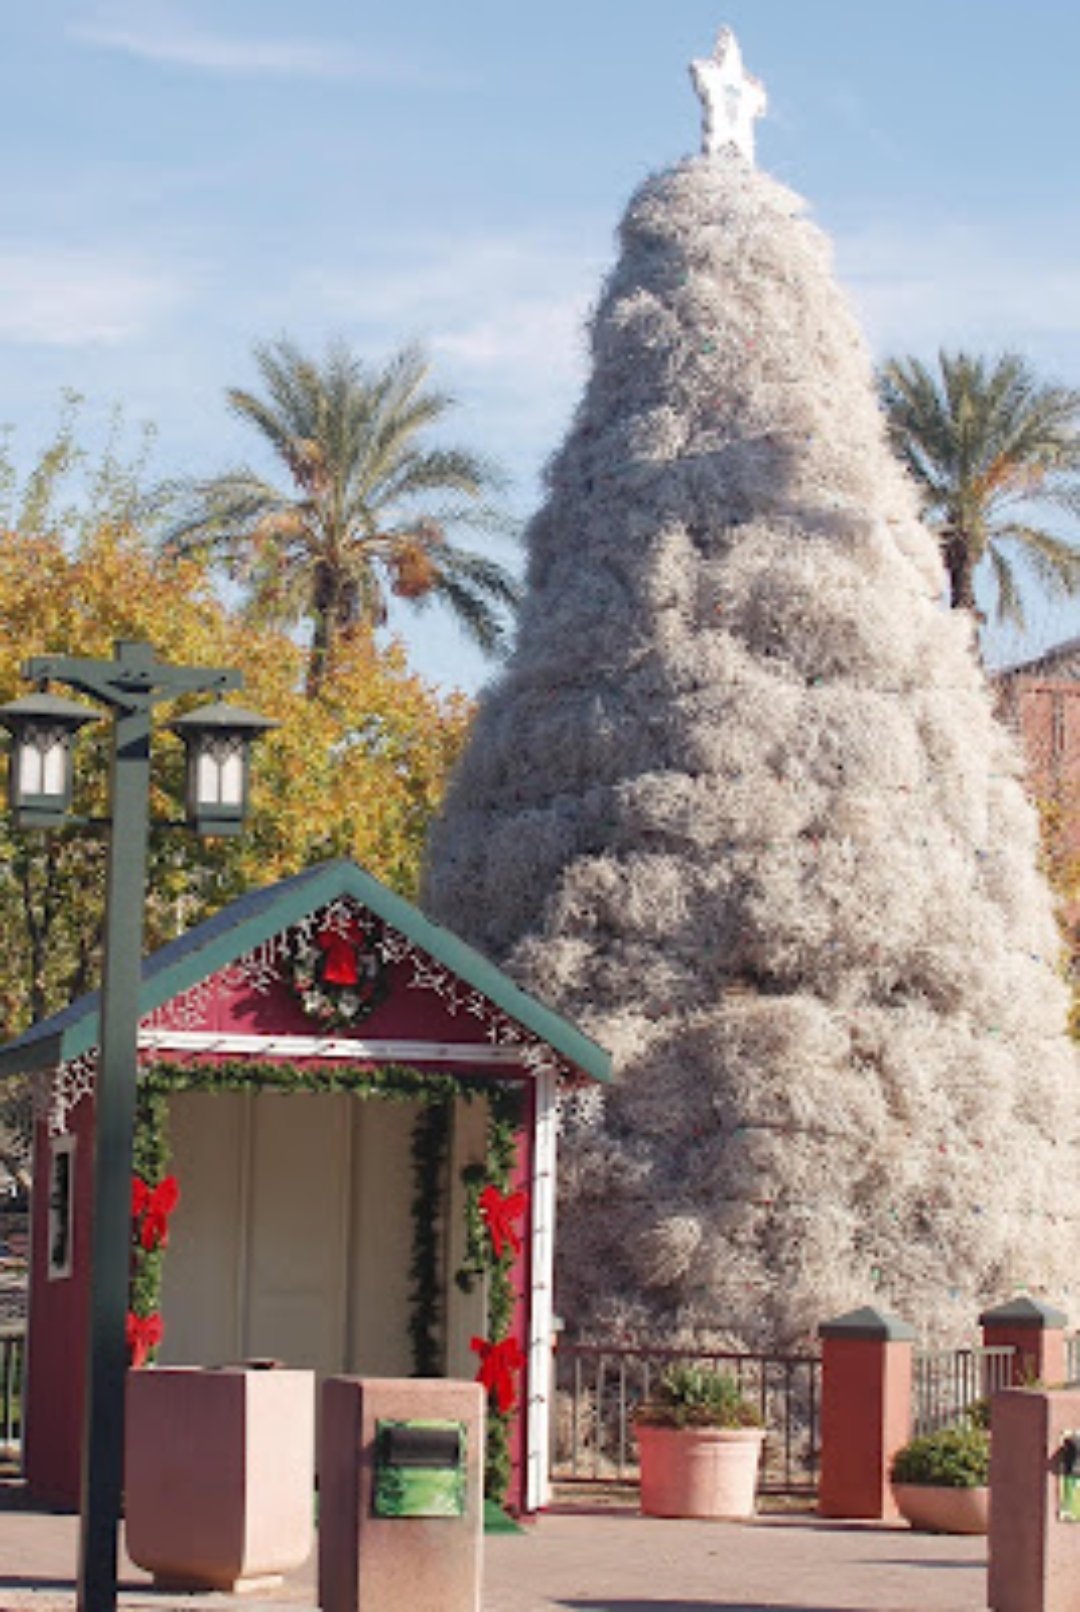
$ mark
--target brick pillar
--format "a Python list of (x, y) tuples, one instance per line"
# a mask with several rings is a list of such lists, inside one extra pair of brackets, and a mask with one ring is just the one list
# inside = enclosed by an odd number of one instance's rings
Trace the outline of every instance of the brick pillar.
[(893, 1518), (898, 1516), (889, 1481), (891, 1457), (911, 1437), (912, 1353), (914, 1331), (906, 1322), (866, 1306), (820, 1326), (822, 1349), (821, 1461), (818, 1509), (822, 1516), (857, 1518)]
[[(1062, 1385), (1067, 1377), (1064, 1330), (1068, 1320), (1062, 1312), (1041, 1301), (1022, 1296), (984, 1312), (979, 1317), (985, 1347), (1012, 1345), (1016, 1349), (1011, 1380), (1016, 1387), (1036, 1381), (1050, 1387)], [(1003, 1377), (994, 1386), (1008, 1386)]]

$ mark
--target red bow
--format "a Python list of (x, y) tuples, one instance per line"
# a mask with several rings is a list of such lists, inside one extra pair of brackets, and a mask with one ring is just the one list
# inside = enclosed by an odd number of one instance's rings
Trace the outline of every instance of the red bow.
[(495, 1185), (487, 1185), (481, 1193), (478, 1202), (481, 1215), (490, 1234), (496, 1258), (501, 1258), (507, 1246), (515, 1257), (520, 1253), (522, 1245), (520, 1235), (512, 1223), (524, 1214), (527, 1204), (526, 1194), (520, 1190), (504, 1196)]
[(163, 1322), (160, 1314), (156, 1312), (144, 1317), (129, 1311), (126, 1320), (126, 1340), (132, 1369), (138, 1369), (144, 1366), (151, 1351), (159, 1346), (162, 1341), (164, 1332)]
[(480, 1355), (480, 1366), (476, 1378), (489, 1393), (494, 1392), (498, 1410), (504, 1414), (513, 1408), (515, 1398), (514, 1373), (520, 1370), (526, 1363), (517, 1338), (508, 1338), (496, 1343), (473, 1336), (470, 1345), (471, 1349)]
[(142, 1218), (137, 1232), (142, 1246), (147, 1251), (166, 1246), (168, 1241), (168, 1218), (176, 1207), (180, 1196), (178, 1181), (170, 1174), (152, 1189), (139, 1175), (132, 1178), (132, 1217), (137, 1222)]
[(317, 937), (317, 944), (326, 954), (322, 977), (324, 984), (348, 987), (358, 985), (360, 976), (357, 954), (365, 939), (365, 932), (355, 918), (350, 918), (341, 931), (335, 928), (322, 931)]

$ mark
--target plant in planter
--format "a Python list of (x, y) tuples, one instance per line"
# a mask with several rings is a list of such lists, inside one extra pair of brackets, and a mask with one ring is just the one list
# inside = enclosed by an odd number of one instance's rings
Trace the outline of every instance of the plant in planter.
[(949, 1427), (915, 1438), (899, 1450), (893, 1458), (890, 1475), (897, 1507), (913, 1528), (927, 1531), (957, 1533), (986, 1533), (988, 1520), (990, 1436), (983, 1418), (972, 1416), (964, 1425)]
[(672, 1517), (745, 1517), (753, 1514), (758, 1468), (765, 1434), (758, 1409), (745, 1399), (736, 1380), (729, 1374), (685, 1364), (670, 1368), (661, 1378), (652, 1396), (638, 1408), (635, 1418), (641, 1465), (641, 1508), (645, 1515)]

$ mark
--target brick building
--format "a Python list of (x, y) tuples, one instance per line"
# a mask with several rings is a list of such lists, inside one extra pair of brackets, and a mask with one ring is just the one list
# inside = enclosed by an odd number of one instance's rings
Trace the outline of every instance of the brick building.
[[(1019, 735), (1025, 757), (1030, 791), (1050, 827), (1050, 855), (1055, 876), (1070, 877), (1080, 886), (1080, 636), (1066, 641), (1037, 657), (994, 674), (1000, 715)], [(1080, 924), (1080, 891), (1065, 904), (1064, 915), (1075, 941)]]

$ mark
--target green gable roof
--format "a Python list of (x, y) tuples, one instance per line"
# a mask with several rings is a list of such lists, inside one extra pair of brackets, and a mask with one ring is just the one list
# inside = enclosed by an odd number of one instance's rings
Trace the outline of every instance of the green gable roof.
[[(247, 893), (212, 917), (144, 959), (139, 1014), (143, 1017), (338, 897), (351, 896), (552, 1048), (580, 1073), (599, 1081), (611, 1080), (610, 1055), (566, 1020), (520, 988), (500, 969), (350, 860), (334, 860), (306, 870), (265, 889)], [(96, 991), (77, 1000), (59, 1013), (33, 1026), (0, 1050), (0, 1076), (56, 1067), (98, 1045), (99, 996)]]

